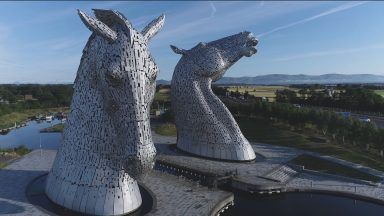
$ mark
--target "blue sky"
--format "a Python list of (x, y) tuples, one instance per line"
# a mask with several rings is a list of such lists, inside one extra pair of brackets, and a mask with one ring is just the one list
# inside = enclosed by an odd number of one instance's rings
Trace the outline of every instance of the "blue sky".
[(295, 2), (229, 2), (208, 1), (192, 2), (100, 2), (38, 2), (0, 2), (0, 83), (26, 82), (47, 83), (72, 82), (76, 74), (83, 48), (91, 33), (83, 24), (77, 14), (76, 8), (91, 14), (91, 8), (118, 9), (132, 22), (136, 29), (140, 30), (149, 22), (163, 13), (166, 17), (164, 29), (150, 41), (150, 49), (160, 69), (159, 79), (171, 79), (174, 67), (181, 56), (173, 53), (169, 47), (170, 43), (187, 50), (201, 41), (207, 42), (245, 30), (253, 32), (259, 40), (258, 53), (250, 58), (245, 57), (227, 71), (226, 76), (251, 76), (275, 73), (286, 74), (316, 74), (333, 73), (352, 74), (361, 73), (384, 74), (384, 2), (349, 2), (345, 1), (335, 2), (316, 1), (310, 2), (301, 1)]

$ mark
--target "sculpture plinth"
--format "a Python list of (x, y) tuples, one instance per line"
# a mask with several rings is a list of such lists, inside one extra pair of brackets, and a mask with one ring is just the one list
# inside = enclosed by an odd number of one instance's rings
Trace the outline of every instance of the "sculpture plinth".
[(227, 37), (208, 43), (201, 43), (189, 50), (183, 50), (171, 45), (171, 47), (174, 51), (182, 56), (175, 69), (172, 80), (171, 87), (171, 92), (172, 108), (174, 112), (177, 130), (177, 147), (182, 150), (194, 154), (206, 157), (226, 160), (243, 161), (247, 161), (254, 160), (256, 157), (252, 147), (241, 132), (238, 125), (229, 111), (216, 95), (212, 92), (211, 83), (219, 79), (223, 76), (227, 69), (244, 56), (248, 57), (256, 53), (257, 39), (248, 32), (243, 32), (238, 34)]
[(155, 19), (141, 32), (136, 31), (125, 17), (116, 10), (94, 10), (96, 18), (89, 17), (84, 13), (79, 11), (80, 18), (89, 29), (93, 32), (84, 49), (74, 86), (74, 91), (70, 111), (63, 134), (63, 140), (48, 178), (46, 188), (46, 193), (50, 200), (72, 210), (93, 215), (119, 215), (131, 212), (140, 207), (142, 200), (136, 180), (153, 167), (156, 151), (154, 147), (151, 134), (149, 112), (154, 95), (158, 69), (148, 50), (147, 42), (162, 28), (164, 21), (164, 16)]

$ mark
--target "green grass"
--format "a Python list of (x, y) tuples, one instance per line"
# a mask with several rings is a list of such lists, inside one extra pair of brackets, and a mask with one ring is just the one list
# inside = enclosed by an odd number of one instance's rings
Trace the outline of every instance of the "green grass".
[(22, 156), (32, 151), (30, 150), (26, 147), (23, 145), (18, 147), (17, 147), (12, 150), (15, 152), (20, 156)]
[(5, 149), (0, 149), (0, 169), (5, 167), (9, 164), (7, 163), (12, 160), (20, 157), (30, 152), (32, 150), (30, 150), (24, 146), (20, 146), (20, 147)]
[(15, 148), (1, 149), (0, 150), (0, 155), (6, 153), (15, 153), (20, 156), (22, 156), (32, 151), (30, 150), (25, 146), (23, 145)]
[[(351, 145), (352, 144), (342, 145), (338, 144), (321, 134), (316, 134), (309, 127), (299, 132), (290, 130), (290, 127), (281, 123), (275, 123), (268, 119), (262, 117), (248, 118), (242, 117), (236, 119), (244, 135), (251, 141), (290, 147), (306, 150), (319, 153), (323, 155), (327, 155), (342, 159), (383, 171), (384, 171), (384, 159), (377, 155), (371, 153), (357, 146)], [(324, 139), (327, 142), (314, 142), (311, 137), (316, 137), (320, 139)]]
[(374, 92), (377, 94), (382, 95), (380, 96), (384, 97), (384, 90), (375, 90)]
[(265, 97), (269, 99), (270, 101), (274, 101), (275, 95), (276, 90), (290, 89), (291, 90), (298, 91), (297, 89), (288, 87), (286, 86), (231, 86), (228, 88), (228, 92), (229, 91), (235, 92), (238, 91), (241, 93), (245, 93), (243, 92), (248, 91), (249, 94), (254, 96), (257, 97)]
[(378, 177), (367, 173), (362, 172), (356, 169), (352, 168), (336, 163), (316, 157), (310, 155), (306, 155), (304, 154), (297, 157), (289, 162), (298, 165), (304, 166), (305, 169), (308, 169), (322, 172), (330, 174), (338, 175), (353, 178), (369, 181), (376, 182), (378, 182), (382, 179)]
[(176, 128), (175, 124), (169, 123), (165, 123), (161, 124), (160, 123), (157, 127), (156, 125), (155, 131), (157, 134), (167, 136), (176, 136), (177, 134)]
[(49, 133), (59, 133), (63, 132), (64, 128), (64, 124), (63, 123), (59, 123), (57, 124), (56, 124), (50, 127), (42, 129), (40, 132)]
[(18, 124), (22, 123), (28, 120), (29, 117), (44, 113), (44, 114), (52, 112), (64, 111), (68, 109), (69, 108), (49, 108), (47, 109), (34, 109), (26, 110), (22, 112), (12, 112), (12, 113), (0, 116), (0, 129), (8, 128), (14, 126), (15, 122)]
[(288, 146), (290, 147), (303, 146), (308, 143), (308, 141), (305, 136), (291, 131), (284, 125), (280, 124), (276, 124), (268, 119), (261, 117), (249, 118), (241, 117), (236, 119), (244, 135), (251, 141), (260, 142), (278, 145)]
[(160, 89), (159, 91), (155, 93), (155, 95), (154, 100), (160, 102), (169, 102), (171, 100), (170, 97), (170, 89)]

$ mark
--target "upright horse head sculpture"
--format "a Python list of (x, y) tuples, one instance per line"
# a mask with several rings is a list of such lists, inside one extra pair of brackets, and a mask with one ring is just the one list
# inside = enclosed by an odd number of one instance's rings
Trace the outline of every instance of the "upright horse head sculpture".
[(244, 56), (248, 57), (256, 53), (255, 47), (258, 41), (250, 32), (241, 32), (241, 33), (227, 37), (208, 43), (201, 43), (189, 50), (183, 50), (171, 45), (171, 47), (174, 51), (182, 56), (175, 69), (172, 80), (171, 89), (172, 109), (174, 110), (177, 129), (177, 147), (185, 151), (202, 156), (219, 159), (241, 161), (247, 161), (255, 159), (255, 154), (251, 146), (240, 130), (232, 115), (218, 97), (214, 95), (211, 89), (211, 82), (219, 79), (223, 76), (227, 69)]
[(117, 11), (94, 9), (96, 19), (89, 16), (79, 10), (79, 16), (86, 26), (93, 32), (84, 49), (74, 86), (74, 92), (70, 112), (63, 135), (63, 140), (48, 178), (46, 188), (46, 193), (53, 202), (75, 211), (95, 215), (119, 215), (134, 211), (141, 205), (142, 201), (136, 179), (153, 167), (156, 151), (153, 144), (150, 126), (149, 111), (154, 95), (158, 69), (149, 52), (147, 42), (162, 28), (164, 21), (163, 15), (149, 23), (141, 32), (136, 31), (125, 17)]

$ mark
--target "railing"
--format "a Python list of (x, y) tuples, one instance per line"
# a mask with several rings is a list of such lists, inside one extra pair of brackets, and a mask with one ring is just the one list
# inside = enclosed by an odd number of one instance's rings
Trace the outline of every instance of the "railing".
[(183, 166), (168, 163), (165, 161), (157, 160), (156, 164), (155, 165), (155, 170), (157, 170), (168, 173), (172, 175), (181, 176), (205, 186), (216, 188), (221, 185), (223, 185), (230, 181), (232, 176), (236, 175), (237, 171), (228, 172), (223, 175), (212, 173), (203, 172), (198, 170), (194, 170), (187, 167), (181, 167)]

